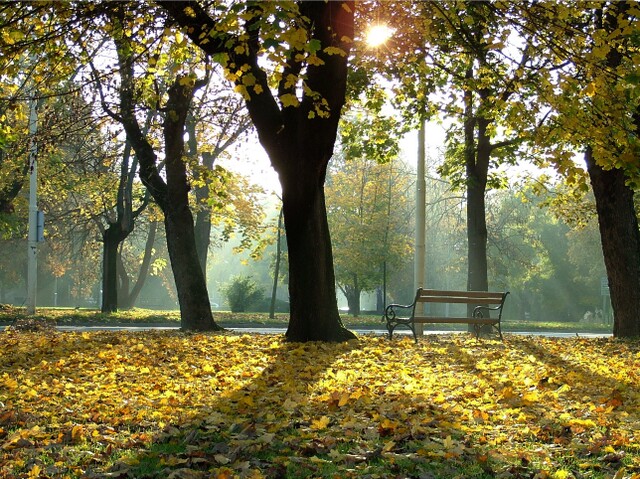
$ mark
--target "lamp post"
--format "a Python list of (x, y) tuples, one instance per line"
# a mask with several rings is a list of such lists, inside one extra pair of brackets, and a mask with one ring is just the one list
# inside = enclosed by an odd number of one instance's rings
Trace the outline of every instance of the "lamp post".
[[(418, 136), (416, 183), (416, 213), (414, 263), (414, 291), (425, 286), (425, 266), (426, 244), (426, 207), (425, 156), (425, 124), (424, 117), (421, 115)], [(423, 335), (423, 325), (420, 323), (415, 325), (417, 335)], [(418, 307), (424, 309), (424, 303), (419, 303)], [(416, 312), (419, 314), (424, 314), (424, 310)]]
[(28, 260), (27, 289), (27, 299), (26, 303), (27, 315), (35, 315), (36, 307), (37, 283), (37, 263), (38, 243), (40, 239), (40, 235), (42, 223), (42, 216), (38, 210), (37, 201), (37, 144), (36, 140), (37, 128), (37, 105), (38, 101), (33, 94), (30, 100), (29, 130), (30, 144), (28, 156), (30, 181), (29, 200), (28, 235), (28, 244), (27, 248)]
[[(414, 290), (425, 286), (426, 282), (426, 272), (425, 268), (426, 250), (426, 192), (425, 169), (426, 158), (425, 145), (426, 140), (425, 123), (425, 115), (423, 111), (420, 117), (420, 127), (418, 133), (416, 196), (416, 213), (414, 263)], [(395, 31), (393, 28), (383, 24), (376, 24), (369, 27), (366, 36), (366, 41), (369, 46), (376, 48), (381, 46), (389, 40)], [(423, 334), (423, 324), (415, 324), (416, 334)], [(424, 308), (424, 303), (420, 303), (419, 308)], [(386, 263), (384, 275), (386, 279)]]

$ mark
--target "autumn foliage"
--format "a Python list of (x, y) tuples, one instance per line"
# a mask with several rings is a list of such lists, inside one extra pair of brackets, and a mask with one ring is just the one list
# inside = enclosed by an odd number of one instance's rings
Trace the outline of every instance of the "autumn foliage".
[(70, 333), (0, 332), (0, 477), (167, 477), (171, 478), (356, 477), (492, 477), (519, 478), (640, 477), (640, 344), (608, 339), (552, 339), (508, 336), (505, 342), (478, 340), (466, 335), (429, 336), (416, 345), (412, 340), (367, 336), (345, 343), (287, 343), (280, 336), (221, 333), (127, 332)]

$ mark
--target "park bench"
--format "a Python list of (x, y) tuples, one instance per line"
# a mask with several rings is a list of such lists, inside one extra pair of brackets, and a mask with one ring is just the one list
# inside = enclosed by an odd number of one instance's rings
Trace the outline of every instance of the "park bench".
[[(406, 305), (392, 304), (386, 307), (383, 320), (386, 320), (390, 340), (397, 325), (404, 325), (410, 328), (417, 343), (415, 323), (454, 324), (472, 324), (478, 337), (483, 325), (488, 325), (495, 329), (502, 340), (501, 325), (502, 308), (509, 292), (458, 291), (449, 291), (418, 288), (413, 303)], [(447, 303), (452, 304), (456, 303), (471, 304), (475, 306), (471, 317), (428, 316), (420, 314), (416, 316), (416, 306), (421, 303)], [(488, 317), (489, 311), (495, 311), (495, 317)]]

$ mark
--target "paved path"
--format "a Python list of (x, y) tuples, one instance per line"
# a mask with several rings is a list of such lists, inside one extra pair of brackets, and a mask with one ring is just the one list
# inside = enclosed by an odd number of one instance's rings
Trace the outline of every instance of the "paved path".
[[(61, 331), (101, 331), (105, 330), (114, 331), (122, 331), (126, 330), (131, 331), (160, 330), (178, 330), (180, 326), (58, 326), (57, 329)], [(611, 337), (611, 334), (603, 333), (585, 333), (565, 332), (547, 332), (543, 331), (521, 332), (515, 332), (503, 331), (504, 334), (512, 334), (532, 336), (561, 337), (573, 337), (594, 338)], [(284, 334), (287, 328), (263, 327), (229, 327), (225, 329), (238, 332), (261, 334)], [(361, 335), (366, 334), (373, 334), (382, 335), (387, 334), (386, 329), (382, 328), (369, 329), (365, 328), (348, 328), (354, 332)], [(430, 331), (425, 334), (447, 334), (463, 331)], [(410, 334), (410, 330), (396, 330), (393, 334)]]

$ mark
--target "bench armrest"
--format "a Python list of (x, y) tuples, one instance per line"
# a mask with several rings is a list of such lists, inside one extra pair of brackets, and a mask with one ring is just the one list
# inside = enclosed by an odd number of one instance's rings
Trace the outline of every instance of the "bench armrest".
[(502, 311), (506, 298), (510, 294), (509, 292), (505, 292), (500, 303), (496, 306), (488, 306), (484, 305), (476, 306), (473, 311), (472, 316), (474, 318), (483, 318), (482, 310), (491, 311), (499, 311), (498, 318), (496, 319), (501, 320)]
[(415, 302), (409, 305), (392, 304), (388, 305), (385, 309), (385, 313), (382, 319), (384, 321), (392, 321), (396, 319), (396, 318), (400, 319), (396, 311), (397, 308), (404, 309), (413, 309), (415, 305)]

